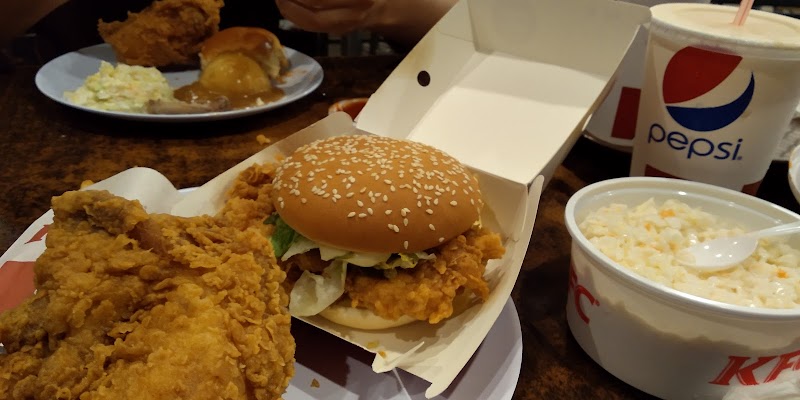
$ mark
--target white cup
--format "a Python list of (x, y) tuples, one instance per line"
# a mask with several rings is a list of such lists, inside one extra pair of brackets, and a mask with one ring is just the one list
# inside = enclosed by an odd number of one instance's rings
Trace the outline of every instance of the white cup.
[(771, 162), (776, 148), (784, 134), (800, 98), (800, 20), (772, 13), (752, 10), (743, 25), (733, 25), (736, 8), (722, 5), (671, 3), (652, 7), (642, 89), (630, 172), (631, 176), (660, 176), (700, 181), (748, 193), (755, 194)]

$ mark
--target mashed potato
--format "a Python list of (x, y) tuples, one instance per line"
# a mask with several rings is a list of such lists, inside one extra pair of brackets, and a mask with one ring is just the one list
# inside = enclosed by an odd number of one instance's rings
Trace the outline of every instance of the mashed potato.
[(726, 303), (752, 307), (777, 308), (800, 308), (800, 252), (779, 239), (762, 239), (756, 252), (741, 264), (723, 271), (713, 272), (702, 272), (680, 265), (675, 259), (680, 250), (702, 241), (743, 233), (742, 229), (711, 214), (676, 200), (668, 200), (659, 205), (652, 199), (634, 207), (620, 204), (613, 204), (591, 213), (579, 226), (584, 235), (602, 252), (616, 262), (651, 280), (690, 294)]
[(107, 111), (118, 111), (134, 113), (146, 113), (146, 106), (149, 100), (173, 100), (173, 91), (166, 79), (156, 68), (151, 68), (121, 64), (114, 66), (102, 60), (99, 71), (86, 79), (83, 85), (73, 92), (65, 92), (64, 95), (67, 100), (77, 105)]

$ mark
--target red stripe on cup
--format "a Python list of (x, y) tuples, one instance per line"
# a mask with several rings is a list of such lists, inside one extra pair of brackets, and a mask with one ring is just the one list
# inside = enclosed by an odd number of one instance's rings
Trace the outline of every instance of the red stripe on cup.
[(630, 140), (634, 138), (637, 121), (640, 96), (641, 90), (636, 88), (622, 87), (614, 122), (611, 133), (611, 137)]

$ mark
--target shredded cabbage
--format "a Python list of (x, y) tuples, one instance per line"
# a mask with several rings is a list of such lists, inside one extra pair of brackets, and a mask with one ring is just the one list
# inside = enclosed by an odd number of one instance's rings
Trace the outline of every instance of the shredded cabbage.
[(295, 284), (290, 294), (289, 310), (291, 315), (298, 316), (309, 316), (316, 315), (339, 299), (344, 293), (344, 289), (347, 263), (340, 260), (335, 260), (327, 267), (323, 271), (322, 275), (315, 274), (305, 270), (301, 276)]
[(360, 267), (370, 267), (382, 270), (391, 270), (397, 268), (414, 268), (420, 260), (427, 260), (436, 259), (435, 255), (424, 252), (408, 253), (373, 253), (353, 252), (321, 244), (314, 242), (295, 231), (284, 222), (277, 214), (273, 214), (263, 223), (268, 224), (274, 224), (276, 228), (271, 239), (276, 254), (282, 261), (286, 261), (291, 257), (315, 249), (319, 250), (322, 261), (339, 260)]
[(332, 261), (330, 265), (324, 269), (321, 275), (310, 272), (305, 270), (295, 284), (290, 294), (289, 312), (295, 316), (311, 316), (317, 314), (338, 300), (344, 293), (344, 289), (347, 266), (349, 264), (361, 267), (372, 267), (383, 271), (384, 275), (389, 276), (396, 274), (396, 268), (414, 268), (420, 260), (428, 260), (435, 259), (436, 255), (423, 252), (409, 253), (359, 253), (319, 244), (301, 235), (285, 223), (276, 213), (264, 220), (265, 224), (275, 225), (275, 229), (271, 238), (272, 245), (277, 257), (284, 261), (297, 254), (302, 254), (314, 249), (319, 249), (321, 260)]

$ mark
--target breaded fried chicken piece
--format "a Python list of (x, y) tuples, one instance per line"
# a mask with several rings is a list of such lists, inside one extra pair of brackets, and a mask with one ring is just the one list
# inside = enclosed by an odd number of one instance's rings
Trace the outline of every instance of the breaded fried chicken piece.
[(107, 23), (101, 20), (98, 24), (98, 31), (103, 40), (112, 46), (119, 62), (131, 65), (152, 66), (158, 67), (180, 65), (192, 65), (197, 63), (199, 51), (203, 41), (217, 32), (220, 21), (220, 9), (224, 4), (223, 0), (157, 0), (139, 13), (129, 13), (127, 20)]
[(345, 289), (345, 297), (349, 298), (352, 307), (365, 308), (384, 318), (397, 319), (403, 316), (408, 316), (434, 324), (452, 315), (454, 311), (454, 300), (457, 294), (466, 289), (484, 301), (488, 298), (490, 289), (483, 277), (487, 260), (501, 258), (505, 251), (499, 235), (484, 229), (474, 228), (438, 247), (436, 260), (424, 260), (412, 269), (398, 270), (395, 277), (389, 279), (366, 268), (352, 268), (348, 271)]
[(0, 339), (9, 354), (0, 355), (0, 393), (11, 399), (275, 399), (281, 396), (294, 372), (293, 365), (295, 344), (289, 330), (290, 320), (286, 307), (289, 298), (280, 286), (285, 276), (276, 263), (268, 240), (258, 230), (232, 228), (211, 217), (180, 218), (166, 215), (148, 215), (139, 204), (99, 191), (69, 192), (53, 199), (54, 220), (46, 239), (47, 249), (35, 264), (37, 293), (17, 308), (0, 315)]

